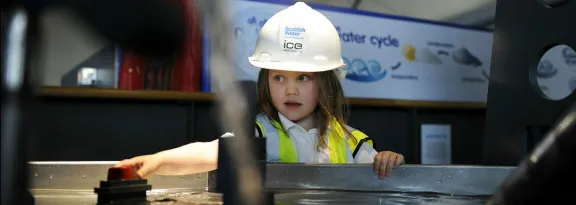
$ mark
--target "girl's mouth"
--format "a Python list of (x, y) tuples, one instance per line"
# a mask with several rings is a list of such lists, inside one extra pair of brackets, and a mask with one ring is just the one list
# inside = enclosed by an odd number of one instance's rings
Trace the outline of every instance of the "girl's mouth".
[(302, 106), (302, 104), (301, 103), (293, 102), (288, 102), (284, 103), (288, 109), (296, 109)]

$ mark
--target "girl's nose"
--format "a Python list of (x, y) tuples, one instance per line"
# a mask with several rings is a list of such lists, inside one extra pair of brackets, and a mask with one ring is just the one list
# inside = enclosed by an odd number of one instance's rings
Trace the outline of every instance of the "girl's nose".
[(294, 82), (290, 83), (289, 83), (286, 89), (286, 95), (288, 96), (292, 95), (296, 95), (296, 97), (299, 93), (298, 94), (298, 89), (296, 83), (292, 83)]

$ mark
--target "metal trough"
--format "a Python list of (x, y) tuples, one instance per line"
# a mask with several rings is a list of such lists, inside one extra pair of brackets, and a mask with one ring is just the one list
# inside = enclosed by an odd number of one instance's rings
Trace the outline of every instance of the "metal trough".
[[(266, 188), (276, 193), (276, 201), (288, 201), (288, 204), (334, 204), (334, 197), (346, 204), (352, 200), (357, 204), (387, 204), (381, 202), (390, 199), (401, 199), (411, 201), (405, 197), (413, 198), (412, 203), (416, 200), (432, 199), (437, 200), (438, 196), (457, 197), (468, 196), (484, 198), (494, 193), (515, 167), (460, 166), (454, 165), (443, 166), (413, 165), (405, 165), (395, 170), (391, 177), (381, 180), (374, 175), (372, 165), (368, 164), (364, 165), (355, 164), (347, 165), (307, 164), (267, 164)], [(37, 204), (96, 204), (96, 196), (93, 191), (100, 181), (106, 179), (107, 169), (118, 162), (107, 161), (97, 162), (30, 162), (30, 188)], [(219, 194), (213, 192), (216, 178), (215, 172), (180, 176), (167, 176), (155, 175), (148, 179), (153, 188), (149, 193), (149, 200), (153, 201), (158, 199), (173, 198), (184, 200), (181, 204), (222, 204)]]

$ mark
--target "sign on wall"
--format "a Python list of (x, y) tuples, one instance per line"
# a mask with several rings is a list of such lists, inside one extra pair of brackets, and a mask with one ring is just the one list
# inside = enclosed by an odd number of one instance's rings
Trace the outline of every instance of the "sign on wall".
[(421, 124), (421, 164), (451, 164), (451, 126), (448, 124)]
[[(334, 7), (311, 5), (333, 22), (341, 37), (343, 58), (347, 66), (347, 78), (342, 82), (346, 96), (351, 97), (414, 100), (486, 102), (492, 42), (492, 31), (479, 29), (386, 15)], [(235, 63), (238, 79), (256, 80), (259, 69), (250, 65), (247, 58), (252, 55), (260, 29), (271, 16), (293, 4), (293, 1), (236, 1), (233, 8), (235, 12), (233, 15), (236, 56)]]

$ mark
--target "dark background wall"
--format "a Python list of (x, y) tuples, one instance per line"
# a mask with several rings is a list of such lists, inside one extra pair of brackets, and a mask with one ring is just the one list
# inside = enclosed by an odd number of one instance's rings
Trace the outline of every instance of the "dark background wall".
[[(213, 103), (207, 102), (191, 102), (113, 99), (84, 99), (68, 97), (41, 97), (35, 112), (38, 117), (34, 128), (35, 134), (31, 143), (33, 151), (31, 160), (38, 161), (115, 160), (119, 160), (145, 154), (150, 154), (197, 141), (209, 141), (217, 138), (223, 133), (219, 127)], [(405, 155), (407, 163), (414, 164), (420, 163), (420, 124), (427, 123), (452, 124), (452, 164), (481, 164), (484, 120), (484, 109), (430, 109), (352, 106), (349, 125), (363, 131), (375, 141), (375, 148), (380, 151), (391, 150)]]

